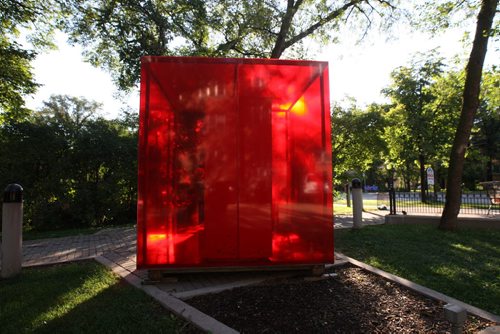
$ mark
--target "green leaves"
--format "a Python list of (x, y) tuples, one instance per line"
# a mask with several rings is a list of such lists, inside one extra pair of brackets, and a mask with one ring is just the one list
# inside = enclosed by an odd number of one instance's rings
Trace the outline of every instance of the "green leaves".
[[(397, 175), (403, 179), (408, 189), (416, 181), (417, 169), (423, 161), (426, 167), (432, 166), (437, 174), (437, 178), (444, 180), (449, 164), (450, 151), (457, 128), (463, 101), (463, 94), (465, 78), (465, 71), (452, 70), (444, 71), (445, 67), (437, 52), (433, 50), (430, 54), (417, 56), (409, 66), (397, 68), (392, 74), (392, 85), (383, 91), (392, 100), (392, 106), (385, 115), (387, 124), (383, 136), (388, 147), (386, 163), (396, 169)], [(499, 71), (494, 67), (484, 73), (480, 107), (474, 126), (468, 150), (463, 181), (468, 189), (474, 189), (479, 180), (492, 180), (492, 167), (499, 154), (500, 136), (498, 138), (500, 117)]]
[(331, 125), (332, 123), (332, 154), (334, 173), (334, 182), (338, 184), (342, 184), (349, 181), (352, 177), (361, 175), (373, 167), (377, 168), (381, 157), (386, 149), (385, 143), (382, 139), (382, 135), (385, 125), (385, 121), (383, 116), (384, 106), (373, 105), (369, 106), (364, 112), (353, 105), (348, 108), (343, 108), (335, 105), (332, 109)]
[(122, 119), (108, 120), (99, 117), (97, 112), (101, 105), (94, 102), (79, 98), (64, 96), (52, 96), (41, 111), (24, 121), (9, 120), (0, 127), (0, 183), (5, 185), (14, 181), (22, 184), (25, 190), (25, 224), (38, 229), (48, 229), (102, 225), (131, 222), (135, 217), (137, 154), (137, 121), (134, 115), (126, 114)]
[[(0, 124), (11, 119), (24, 119), (29, 115), (29, 111), (24, 106), (24, 96), (34, 93), (39, 85), (35, 82), (32, 71), (31, 62), (36, 57), (36, 51), (54, 47), (52, 43), (52, 34), (57, 16), (59, 12), (52, 7), (54, 3), (50, 0), (42, 2), (34, 1), (0, 0), (0, 111)], [(19, 37), (21, 27), (26, 32), (26, 36), (34, 50), (30, 50), (15, 41)]]
[(304, 58), (308, 52), (303, 42), (309, 39), (314, 39), (324, 44), (332, 42), (336, 39), (339, 27), (348, 19), (365, 34), (374, 21), (392, 22), (398, 0), (384, 1), (351, 0), (337, 1), (313, 0), (308, 1), (298, 0), (285, 2), (276, 0), (212, 0), (144, 1), (122, 0), (116, 1), (66, 0), (63, 7), (65, 12), (70, 14), (64, 24), (64, 29), (70, 36), (70, 42), (84, 45), (85, 56), (90, 63), (110, 71), (121, 89), (128, 90), (138, 83), (140, 58), (145, 55), (196, 55), (200, 56), (277, 58), (284, 57)]
[[(435, 113), (430, 107), (437, 97), (433, 93), (432, 88), (442, 72), (444, 66), (435, 49), (428, 54), (418, 54), (409, 66), (398, 68), (391, 73), (392, 85), (383, 91), (391, 100), (393, 105), (386, 116), (389, 125), (385, 131), (384, 137), (389, 147), (388, 160), (399, 172), (403, 178), (408, 189), (418, 160), (421, 171), (426, 167), (422, 165), (428, 163), (433, 164), (436, 150), (440, 143), (435, 140), (441, 134), (442, 128), (440, 122), (435, 122)], [(424, 184), (423, 174), (419, 183)]]

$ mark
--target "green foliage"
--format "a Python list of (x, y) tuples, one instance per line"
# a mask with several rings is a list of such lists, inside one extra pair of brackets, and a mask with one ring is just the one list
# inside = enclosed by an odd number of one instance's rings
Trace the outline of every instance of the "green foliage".
[[(464, 168), (468, 168), (467, 162), (470, 161), (473, 154), (479, 155), (486, 167), (481, 169), (487, 173), (476, 179), (480, 179), (489, 181), (493, 180), (493, 165), (500, 160), (500, 71), (496, 67), (484, 72), (481, 90), (481, 95), (479, 109), (477, 113), (476, 118), (472, 132), (471, 144), (466, 159), (466, 164)], [(467, 172), (463, 174), (467, 177)]]
[(84, 332), (95, 333), (177, 333), (181, 331), (185, 323), (166, 311), (157, 303), (141, 291), (127, 284), (121, 283), (119, 279), (102, 266), (94, 262), (83, 262), (43, 268), (24, 269), (19, 277), (0, 281), (0, 310), (0, 321), (2, 325), (2, 333), (55, 333), (59, 332), (76, 333)]
[(471, 19), (475, 17), (481, 2), (480, 0), (426, 0), (424, 1), (416, 2), (413, 9), (419, 15), (415, 15), (412, 20), (414, 25), (422, 30), (434, 33), (453, 27), (462, 26), (470, 22)]
[(385, 225), (383, 226), (368, 226), (359, 231), (343, 230), (337, 230), (335, 234), (335, 244), (336, 250), (356, 259), (443, 293), (457, 299), (497, 314), (500, 314), (500, 286), (497, 281), (500, 274), (500, 245), (497, 241), (500, 237), (500, 230), (460, 230), (456, 233), (437, 231), (432, 225)]
[(146, 55), (194, 54), (193, 50), (198, 50), (197, 54), (204, 55), (202, 43), (207, 39), (208, 22), (206, 18), (206, 10), (202, 1), (150, 1), (140, 2), (131, 0), (115, 1), (102, 1), (98, 2), (90, 1), (65, 1), (65, 10), (73, 14), (65, 23), (65, 29), (70, 35), (70, 42), (79, 43), (85, 48), (85, 57), (93, 65), (103, 67), (113, 73), (117, 84), (123, 89), (131, 87), (137, 82), (140, 68), (140, 57)]
[[(383, 137), (388, 147), (387, 163), (389, 168), (394, 168), (397, 174), (403, 178), (407, 189), (418, 180), (419, 154), (425, 154), (425, 167), (432, 165), (439, 179), (445, 180), (449, 163), (450, 152), (455, 134), (462, 105), (465, 76), (465, 71), (450, 70), (442, 72), (443, 64), (431, 59), (421, 65), (417, 63), (409, 67), (402, 67), (393, 72), (393, 85), (384, 91), (393, 100), (393, 105), (386, 115), (387, 126)], [(499, 156), (500, 134), (499, 121), (500, 116), (499, 77), (498, 70), (494, 67), (484, 73), (480, 107), (474, 126), (464, 168), (463, 182), (467, 189), (475, 189), (478, 181), (492, 180), (492, 170), (494, 162)]]
[[(444, 71), (445, 67), (437, 53), (433, 50), (430, 54), (417, 56), (410, 66), (397, 68), (392, 74), (393, 82), (391, 86), (383, 91), (391, 98), (392, 105), (370, 105), (364, 111), (356, 107), (354, 101), (349, 108), (334, 106), (332, 110), (332, 146), (335, 181), (337, 185), (343, 184), (355, 177), (366, 179), (368, 184), (376, 184), (380, 187), (384, 185), (386, 177), (393, 172), (397, 178), (401, 179), (405, 188), (409, 189), (423, 181), (419, 179), (419, 162), (424, 161), (424, 168), (432, 166), (436, 175), (436, 187), (446, 179), (450, 151), (455, 133), (462, 104), (465, 75), (464, 71), (450, 70)], [(474, 126), (465, 164), (463, 181), (465, 188), (474, 190), (479, 181), (492, 180), (494, 166), (500, 155), (500, 106), (499, 73), (497, 68), (493, 67), (484, 73), (480, 107)]]
[[(444, 67), (442, 60), (437, 54), (435, 50), (426, 55), (419, 54), (414, 58), (410, 66), (398, 68), (391, 73), (392, 85), (383, 92), (390, 97), (393, 105), (386, 115), (389, 126), (386, 128), (384, 136), (389, 148), (388, 160), (390, 167), (395, 169), (404, 179), (405, 187), (409, 190), (417, 164), (421, 171), (425, 168), (425, 164), (433, 163), (436, 152), (440, 143), (435, 140), (442, 137), (445, 142), (450, 139), (446, 137), (441, 120), (453, 119), (453, 113), (443, 117), (437, 115), (444, 115), (443, 111), (438, 104), (436, 109), (430, 106), (435, 105), (436, 97), (432, 89), (439, 79)], [(419, 183), (424, 184), (423, 176), (421, 174)]]
[(463, 87), (465, 76), (462, 71), (455, 71), (451, 70), (437, 77), (435, 81), (430, 88), (429, 92), (433, 97), (433, 101), (425, 106), (426, 112), (430, 115), (429, 124), (431, 131), (433, 145), (433, 149), (431, 158), (436, 165), (438, 161), (443, 167), (448, 167), (449, 154), (452, 143), (452, 139), (455, 133), (458, 122), (459, 111), (462, 103)]
[(2, 116), (0, 116), (0, 124), (5, 120), (9, 118), (21, 118), (26, 117), (30, 112), (24, 108), (24, 101), (23, 96), (29, 94), (34, 93), (38, 86), (34, 81), (32, 70), (30, 63), (36, 55), (32, 52), (21, 49), (17, 43), (8, 40), (6, 36), (2, 34), (0, 37), (0, 110), (2, 110)]
[(27, 228), (46, 229), (91, 226), (125, 223), (135, 220), (136, 179), (137, 161), (137, 133), (135, 128), (130, 128), (130, 119), (106, 120), (97, 116), (98, 104), (82, 99), (64, 96), (52, 96), (41, 111), (33, 115), (30, 120), (5, 122), (0, 128), (0, 174), (1, 185), (16, 182), (22, 184), (25, 190), (25, 223)]
[[(32, 71), (31, 62), (36, 56), (36, 50), (42, 50), (53, 46), (50, 41), (58, 12), (53, 7), (53, 1), (30, 1), (0, 0), (0, 112), (0, 124), (10, 119), (24, 119), (30, 114), (24, 105), (24, 96), (34, 93), (39, 85), (35, 82)], [(20, 35), (20, 28), (27, 32), (32, 29), (32, 33), (27, 35), (28, 39), (35, 50), (29, 50), (15, 41)]]
[(366, 172), (373, 167), (378, 167), (380, 163), (380, 158), (387, 148), (382, 138), (385, 125), (385, 121), (383, 115), (385, 106), (371, 105), (364, 111), (360, 110), (354, 105), (345, 109), (337, 105), (332, 108), (331, 124), (332, 130), (332, 156), (334, 172), (334, 182), (338, 185), (347, 183), (355, 176), (359, 176)]
[(91, 0), (80, 1), (66, 0), (63, 7), (65, 12), (70, 14), (64, 24), (64, 29), (70, 36), (70, 42), (84, 45), (87, 60), (110, 71), (121, 89), (131, 89), (138, 81), (141, 55), (195, 55), (279, 58), (286, 53), (300, 59), (306, 54), (302, 43), (307, 39), (313, 38), (324, 43), (334, 40), (339, 27), (345, 21), (354, 22), (357, 27), (366, 32), (372, 25), (376, 18), (384, 18), (379, 20), (382, 25), (390, 23), (397, 12), (395, 6), (399, 1), (374, 0), (336, 1), (316, 0), (312, 1), (292, 0), (286, 2), (275, 0), (250, 0), (246, 1), (224, 0), (139, 1), (127, 0), (98, 2)]

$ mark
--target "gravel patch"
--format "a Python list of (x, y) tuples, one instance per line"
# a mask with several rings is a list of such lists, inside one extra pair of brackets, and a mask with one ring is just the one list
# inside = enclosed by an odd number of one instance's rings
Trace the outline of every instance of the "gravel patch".
[[(200, 296), (187, 300), (189, 304), (229, 326), (243, 333), (450, 333), (451, 325), (443, 318), (443, 303), (425, 297), (387, 280), (352, 265), (346, 265), (335, 269), (337, 276), (315, 281), (306, 280), (302, 277), (284, 278), (266, 281), (257, 285), (237, 288), (219, 293)], [(495, 323), (470, 315), (465, 325), (465, 333), (474, 333)]]

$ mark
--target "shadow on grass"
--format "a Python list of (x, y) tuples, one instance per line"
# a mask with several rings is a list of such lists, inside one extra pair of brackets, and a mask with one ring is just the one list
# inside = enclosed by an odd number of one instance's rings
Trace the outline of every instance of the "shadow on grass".
[[(0, 280), (0, 293), (2, 297), (0, 303), (2, 311), (0, 317), (2, 325), (2, 331), (13, 333), (19, 331), (29, 332), (34, 330), (43, 322), (44, 315), (53, 312), (53, 307), (63, 302), (65, 296), (77, 288), (82, 286), (86, 280), (85, 276), (81, 275), (81, 266), (74, 265), (62, 266), (58, 265), (52, 267), (23, 269), (21, 273), (18, 277)], [(64, 267), (63, 271), (60, 270)]]
[(121, 281), (103, 267), (93, 261), (33, 269), (24, 269), (20, 277), (12, 279), (0, 281), (1, 307), (0, 323), (2, 324), (2, 333), (26, 333), (30, 332), (45, 333), (145, 333), (149, 332), (162, 333), (173, 333), (181, 331), (185, 323), (179, 320), (142, 292)]
[(496, 314), (500, 314), (500, 287), (498, 280), (500, 273), (500, 231), (496, 230), (462, 230), (456, 233), (443, 232), (431, 226), (425, 225), (386, 225), (366, 227), (358, 231), (336, 231), (335, 238), (335, 249), (349, 256), (438, 291)]

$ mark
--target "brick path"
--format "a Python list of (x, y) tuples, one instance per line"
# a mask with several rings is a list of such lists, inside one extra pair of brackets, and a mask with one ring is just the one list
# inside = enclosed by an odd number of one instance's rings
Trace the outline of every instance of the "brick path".
[[(110, 260), (120, 264), (130, 271), (135, 270), (136, 235), (135, 228), (115, 228), (103, 230), (91, 235), (82, 235), (66, 237), (35, 240), (23, 241), (23, 267), (46, 265), (93, 258), (100, 256), (104, 256)], [(352, 227), (352, 216), (335, 216), (335, 228), (348, 228)], [(365, 212), (363, 214), (363, 223), (367, 225), (375, 224), (379, 224), (383, 222), (383, 217)]]
[[(66, 237), (23, 241), (23, 267), (47, 265), (87, 259), (94, 259), (110, 267), (114, 267), (121, 275), (132, 276), (141, 281), (147, 278), (147, 270), (136, 270), (136, 233), (135, 228), (116, 228), (103, 230), (91, 235), (82, 235)], [(183, 299), (189, 298), (193, 296), (256, 283), (274, 277), (287, 275), (291, 272), (245, 272), (241, 273), (197, 273), (178, 275), (173, 274), (156, 286), (163, 291), (173, 296)], [(335, 221), (335, 228), (347, 228), (352, 227), (352, 217), (346, 216), (338, 216)], [(363, 220), (365, 224), (375, 224), (383, 222), (383, 217), (370, 214), (363, 212)], [(336, 259), (336, 264), (343, 261)]]
[(129, 247), (129, 255), (135, 254), (135, 243), (136, 239), (135, 228), (118, 228), (103, 230), (93, 235), (82, 235), (66, 237), (34, 240), (23, 241), (23, 267), (54, 264), (59, 263), (78, 260), (89, 259), (117, 249)]
[[(142, 285), (143, 281), (147, 276), (147, 270), (136, 270), (136, 235), (135, 228), (119, 228), (104, 230), (92, 235), (85, 235), (29, 241), (23, 242), (23, 267), (54, 264), (71, 261), (95, 258), (99, 262), (105, 265), (131, 284), (142, 290), (159, 301), (159, 303), (176, 314), (187, 319), (203, 330), (210, 332), (225, 333), (238, 333), (232, 329), (195, 309), (183, 301), (197, 295), (216, 292), (240, 286), (254, 284), (269, 278), (283, 276), (288, 274), (281, 272), (257, 273), (216, 273), (210, 274), (204, 273), (184, 275), (180, 275), (172, 280), (153, 285)], [(364, 212), (363, 217), (363, 223), (368, 225), (384, 223), (384, 216)], [(352, 227), (352, 217), (346, 216), (337, 216), (335, 222), (335, 228), (347, 228)], [(346, 257), (340, 254), (336, 254), (335, 266), (347, 262)]]

